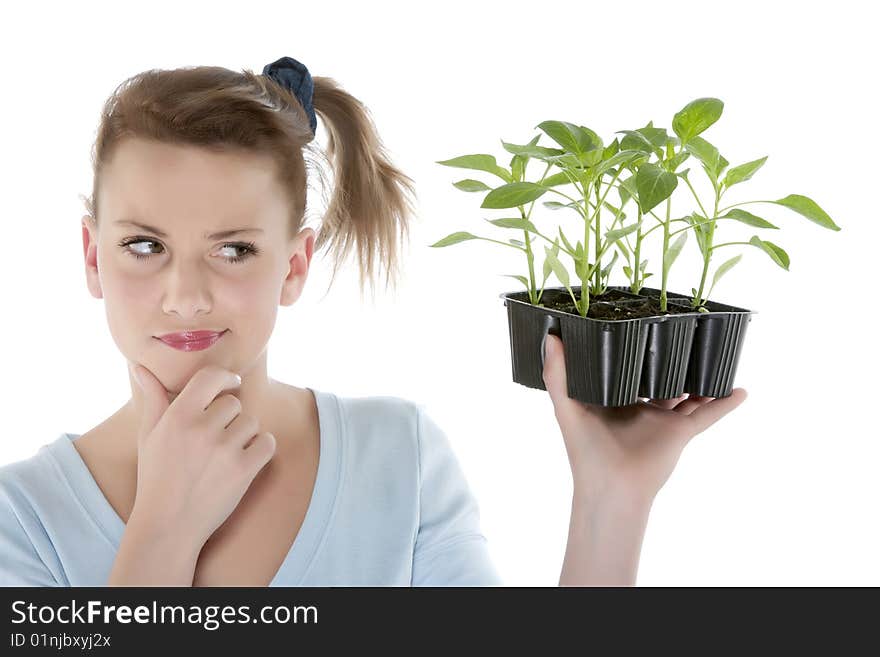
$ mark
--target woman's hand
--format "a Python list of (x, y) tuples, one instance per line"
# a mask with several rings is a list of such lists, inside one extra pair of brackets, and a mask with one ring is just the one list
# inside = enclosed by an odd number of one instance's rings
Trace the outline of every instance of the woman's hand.
[(567, 394), (567, 381), (562, 342), (557, 335), (547, 334), (543, 378), (551, 398), (569, 457), (576, 492), (587, 492), (592, 495), (615, 494), (622, 493), (651, 501), (670, 476), (684, 448), (692, 437), (700, 433), (741, 404), (747, 396), (745, 389), (735, 387), (729, 397), (719, 398), (691, 396), (667, 400), (643, 401), (624, 407), (604, 407), (571, 399)]
[(142, 522), (176, 536), (190, 538), (200, 551), (210, 537), (231, 515), (260, 471), (273, 459), (277, 443), (271, 433), (260, 431), (258, 418), (242, 411), (241, 401), (233, 394), (222, 394), (224, 390), (237, 388), (240, 384), (231, 370), (208, 364), (195, 372), (178, 395), (169, 403), (170, 393), (152, 371), (137, 363), (131, 370), (140, 387), (143, 403), (138, 440), (138, 472), (136, 496), (132, 516), (137, 516)]

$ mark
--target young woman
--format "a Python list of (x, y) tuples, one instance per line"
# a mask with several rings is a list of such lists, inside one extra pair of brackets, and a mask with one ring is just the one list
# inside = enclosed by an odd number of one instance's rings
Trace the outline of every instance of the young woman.
[[(262, 75), (213, 67), (147, 71), (122, 83), (105, 104), (93, 154), (94, 180), (82, 231), (86, 279), (91, 295), (104, 300), (111, 335), (129, 364), (131, 399), (114, 414), (82, 435), (64, 433), (30, 458), (0, 467), (0, 584), (54, 586), (188, 586), (501, 585), (480, 529), (478, 507), (445, 435), (417, 403), (394, 397), (342, 398), (328, 392), (291, 386), (267, 377), (267, 347), (279, 305), (295, 304), (304, 287), (314, 249), (327, 246), (335, 255), (333, 275), (352, 248), (358, 255), (361, 287), (384, 267), (387, 283), (397, 280), (398, 237), (406, 238), (413, 182), (388, 162), (365, 107), (329, 78), (312, 78), (301, 63), (286, 56), (265, 67)], [(560, 585), (634, 584), (641, 542), (653, 498), (670, 475), (686, 442), (744, 401), (745, 391), (737, 388), (728, 399), (683, 398), (612, 409), (588, 406), (568, 398), (560, 339), (551, 335), (546, 343), (544, 376), (572, 467), (574, 489), (569, 536)], [(318, 233), (304, 226), (308, 154), (319, 114), (326, 126), (336, 185)]]

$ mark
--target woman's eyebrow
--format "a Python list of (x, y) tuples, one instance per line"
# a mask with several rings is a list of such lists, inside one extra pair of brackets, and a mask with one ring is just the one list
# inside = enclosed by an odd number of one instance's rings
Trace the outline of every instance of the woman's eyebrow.
[[(240, 233), (255, 232), (264, 232), (259, 228), (250, 227), (237, 229), (227, 230), (214, 233), (205, 233), (204, 236), (207, 239), (223, 239)], [(113, 223), (120, 225), (129, 225), (140, 228), (146, 231), (153, 233), (162, 238), (168, 238), (167, 234), (155, 227), (132, 220), (119, 220)]]

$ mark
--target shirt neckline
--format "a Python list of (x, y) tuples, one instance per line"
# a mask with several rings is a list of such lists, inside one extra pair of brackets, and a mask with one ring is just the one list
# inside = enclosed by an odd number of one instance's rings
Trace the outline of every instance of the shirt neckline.
[[(306, 387), (315, 397), (319, 422), (320, 450), (316, 478), (309, 504), (298, 534), (275, 575), (267, 586), (274, 587), (282, 580), (300, 585), (316, 555), (333, 514), (341, 477), (344, 441), (341, 432), (343, 428), (338, 398), (334, 394)], [(95, 521), (109, 542), (118, 550), (126, 526), (103, 493), (73, 443), (80, 434), (63, 433), (55, 442), (51, 451), (80, 502)]]

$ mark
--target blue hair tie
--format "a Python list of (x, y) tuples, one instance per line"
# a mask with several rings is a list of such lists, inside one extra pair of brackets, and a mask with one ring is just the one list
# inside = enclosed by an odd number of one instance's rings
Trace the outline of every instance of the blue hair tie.
[(314, 135), (317, 127), (317, 120), (313, 105), (313, 99), (314, 87), (312, 77), (304, 64), (290, 57), (285, 56), (270, 64), (264, 66), (262, 75), (272, 79), (293, 92), (300, 102), (309, 117), (309, 124)]

